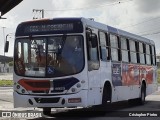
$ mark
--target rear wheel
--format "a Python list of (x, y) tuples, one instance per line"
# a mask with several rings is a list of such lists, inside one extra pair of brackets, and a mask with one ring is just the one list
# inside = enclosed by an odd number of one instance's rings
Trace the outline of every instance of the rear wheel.
[(141, 87), (141, 91), (140, 96), (139, 98), (133, 99), (128, 100), (129, 104), (132, 105), (138, 105), (136, 104), (140, 105), (144, 105), (145, 103), (146, 91), (146, 87), (144, 83), (143, 83)]
[(43, 108), (43, 114), (48, 116), (51, 115), (51, 108)]
[(141, 95), (139, 99), (138, 98), (138, 102), (140, 105), (144, 105), (145, 103), (146, 92), (146, 88), (144, 84), (142, 84), (141, 91)]

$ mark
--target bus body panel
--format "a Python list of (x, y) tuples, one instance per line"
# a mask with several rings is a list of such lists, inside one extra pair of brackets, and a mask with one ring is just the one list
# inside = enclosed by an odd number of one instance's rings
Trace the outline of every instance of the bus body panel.
[[(75, 94), (65, 95), (49, 96), (41, 96), (25, 95), (21, 95), (16, 92), (13, 93), (14, 97), (14, 106), (15, 108), (20, 107), (43, 107), (41, 108), (46, 107), (54, 107), (52, 108), (61, 107), (77, 107), (77, 106), (81, 107), (85, 107), (89, 106), (87, 104), (87, 92), (89, 91), (85, 90), (81, 90), (80, 92)], [(70, 103), (68, 101), (69, 99), (73, 99), (74, 98), (81, 98), (81, 101), (80, 102)], [(47, 104), (46, 100), (47, 102), (47, 98), (50, 99), (52, 98), (54, 102), (54, 97), (55, 99), (59, 98), (58, 99), (56, 103), (52, 102), (49, 103), (49, 100)], [(44, 103), (40, 103), (36, 102), (35, 98), (40, 99), (44, 99), (45, 101)], [(64, 98), (65, 102), (64, 105), (62, 102)], [(31, 101), (33, 102), (28, 102)]]
[[(38, 94), (29, 94), (25, 95), (17, 93), (16, 91), (21, 92), (22, 89), (26, 89), (21, 86), (20, 89), (17, 89), (17, 82), (23, 78), (20, 76), (15, 75), (15, 72), (14, 75), (14, 94), (13, 92), (14, 100), (14, 106), (15, 108), (20, 107), (74, 107), (72, 106), (76, 107), (78, 105), (80, 107), (87, 107), (88, 105), (88, 77), (84, 74), (86, 74), (85, 69), (84, 70), (82, 73), (75, 75), (71, 76), (76, 78), (80, 80), (81, 80), (81, 89), (77, 91), (79, 92), (73, 93), (64, 94), (58, 93), (53, 93), (53, 95), (50, 95), (52, 93), (47, 93), (48, 95), (44, 94), (43, 93), (41, 97), (41, 94), (37, 95)], [(47, 103), (40, 104), (36, 102), (34, 98), (45, 98), (43, 99), (50, 98), (58, 98), (58, 97), (60, 98), (58, 102), (59, 103), (51, 103), (47, 104)], [(68, 99), (71, 98), (81, 98), (81, 101), (78, 103), (68, 103)], [(23, 79), (33, 80), (37, 80), (37, 78), (32, 78), (24, 77)], [(62, 105), (62, 100), (65, 99), (65, 103), (66, 104)], [(54, 79), (52, 78), (46, 78), (49, 80), (54, 81)], [(33, 103), (33, 105), (29, 103), (29, 98)], [(38, 80), (44, 80), (44, 78), (38, 78)], [(70, 88), (76, 88), (76, 85), (74, 85)], [(59, 79), (59, 80), (64, 79), (64, 77), (60, 78)], [(71, 89), (67, 91), (70, 92), (71, 90)], [(50, 89), (52, 89), (51, 87)]]

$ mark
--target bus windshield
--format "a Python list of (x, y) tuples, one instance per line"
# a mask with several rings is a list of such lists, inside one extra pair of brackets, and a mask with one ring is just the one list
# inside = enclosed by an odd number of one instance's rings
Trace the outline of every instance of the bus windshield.
[(79, 35), (62, 35), (60, 36), (39, 37), (25, 38), (17, 38), (15, 44), (15, 59), (15, 73), (21, 76), (44, 77), (58, 77), (75, 74), (81, 72), (84, 66), (84, 58), (83, 41), (83, 37)]

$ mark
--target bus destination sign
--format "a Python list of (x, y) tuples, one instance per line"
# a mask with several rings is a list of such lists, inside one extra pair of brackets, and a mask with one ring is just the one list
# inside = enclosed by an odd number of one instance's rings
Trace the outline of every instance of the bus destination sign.
[(69, 24), (48, 24), (36, 25), (26, 26), (25, 30), (23, 31), (26, 33), (30, 33), (35, 32), (33, 33), (38, 32), (42, 32), (57, 31), (69, 31), (73, 30), (73, 24), (71, 23), (67, 23)]
[(83, 31), (83, 25), (81, 21), (81, 19), (53, 19), (53, 20), (37, 21), (26, 22), (19, 24), (19, 26), (17, 28), (16, 32), (16, 36), (22, 36), (39, 35), (56, 34), (61, 34), (78, 33), (82, 33)]

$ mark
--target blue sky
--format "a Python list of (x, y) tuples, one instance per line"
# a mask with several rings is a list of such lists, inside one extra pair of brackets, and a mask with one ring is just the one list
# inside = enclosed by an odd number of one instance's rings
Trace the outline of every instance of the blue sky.
[[(77, 0), (79, 1), (71, 0), (25, 0), (12, 10), (3, 16), (7, 18), (6, 20), (0, 20), (0, 42), (1, 40), (0, 49), (0, 54), (3, 55), (3, 50), (4, 42), (3, 44), (4, 39), (2, 26), (3, 27), (7, 27), (3, 30), (5, 30), (5, 35), (9, 34), (10, 33), (15, 33), (16, 27), (20, 22), (28, 20), (32, 20), (34, 16), (36, 17), (40, 17), (40, 14), (36, 13), (38, 14), (33, 13), (32, 9), (44, 9), (44, 12), (45, 18), (66, 17), (79, 17), (94, 18), (96, 22), (97, 21), (112, 26), (140, 35), (142, 35), (155, 41), (156, 45), (157, 53), (160, 53), (160, 42), (159, 38), (160, 34), (158, 34), (160, 31), (160, 26), (159, 28), (160, 22), (160, 0)], [(13, 54), (13, 45), (14, 37), (15, 36), (11, 35), (8, 37), (10, 42), (10, 46), (9, 53), (5, 54), (8, 56), (12, 56)]]

